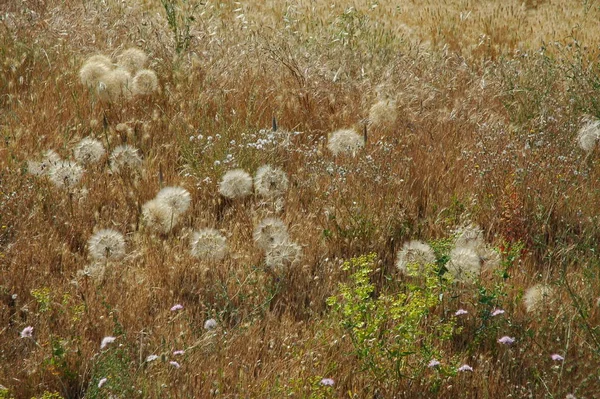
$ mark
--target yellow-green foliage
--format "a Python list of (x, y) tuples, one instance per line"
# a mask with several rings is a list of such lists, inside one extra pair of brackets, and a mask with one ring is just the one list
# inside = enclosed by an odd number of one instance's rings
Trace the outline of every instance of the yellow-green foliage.
[(328, 303), (338, 314), (340, 326), (345, 330), (351, 339), (355, 354), (361, 361), (365, 370), (371, 373), (379, 382), (393, 386), (405, 377), (414, 378), (423, 373), (424, 365), (434, 357), (440, 358), (443, 343), (451, 338), (455, 328), (453, 319), (442, 319), (432, 312), (439, 303), (446, 288), (445, 283), (433, 270), (433, 264), (428, 268), (419, 284), (409, 283), (400, 292), (375, 292), (375, 287), (371, 280), (377, 258), (375, 254), (370, 254), (351, 259), (343, 264), (343, 269), (350, 272), (349, 283), (340, 283), (338, 295), (329, 298)]

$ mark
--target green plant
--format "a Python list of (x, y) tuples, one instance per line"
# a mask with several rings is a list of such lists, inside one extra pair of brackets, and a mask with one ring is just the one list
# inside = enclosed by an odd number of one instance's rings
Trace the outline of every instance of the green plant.
[(369, 373), (381, 384), (386, 384), (393, 387), (405, 378), (414, 378), (423, 373), (425, 363), (434, 357), (441, 358), (441, 343), (451, 338), (454, 330), (454, 320), (439, 317), (434, 311), (441, 302), (446, 283), (436, 275), (431, 266), (424, 274), (422, 284), (408, 283), (403, 292), (385, 293), (375, 296), (375, 287), (369, 279), (375, 268), (376, 254), (370, 254), (351, 259), (343, 264), (343, 269), (351, 272), (349, 283), (340, 283), (339, 294), (328, 299), (328, 303), (339, 317), (339, 324), (352, 340), (353, 352), (360, 362), (363, 370)]
[(169, 26), (174, 35), (176, 52), (179, 53), (188, 49), (192, 37), (190, 33), (191, 25), (195, 20), (194, 13), (199, 5), (199, 4), (192, 5), (186, 0), (160, 0), (164, 8)]

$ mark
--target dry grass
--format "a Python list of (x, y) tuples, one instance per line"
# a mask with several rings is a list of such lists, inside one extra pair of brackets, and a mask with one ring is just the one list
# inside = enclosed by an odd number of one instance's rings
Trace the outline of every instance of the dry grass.
[[(593, 3), (547, 1), (507, 2), (361, 2), (350, 8), (347, 2), (268, 2), (176, 3), (178, 36), (174, 35), (160, 2), (76, 1), (5, 2), (0, 7), (0, 361), (0, 397), (31, 398), (57, 391), (63, 398), (138, 397), (517, 397), (592, 398), (600, 395), (600, 357), (598, 259), (600, 192), (597, 150), (588, 155), (576, 146), (583, 115), (600, 116), (597, 56), (599, 7)], [(370, 276), (376, 299), (404, 291), (411, 280), (395, 270), (396, 253), (407, 240), (418, 239), (434, 244), (442, 268), (455, 230), (471, 223), (482, 226), (485, 239), (501, 253), (502, 265), (483, 272), (476, 284), (448, 284), (442, 300), (426, 312), (418, 328), (429, 332), (436, 320), (453, 320), (457, 327), (449, 340), (440, 340), (435, 350), (445, 354), (443, 371), (428, 368), (427, 347), (411, 355), (408, 365), (418, 378), (382, 379), (364, 367), (340, 315), (325, 303), (349, 279), (342, 260), (376, 252), (378, 261)], [(130, 46), (144, 50), (161, 86), (156, 94), (105, 103), (79, 82), (78, 70), (89, 56), (100, 53), (115, 59)], [(99, 164), (88, 166), (74, 189), (57, 189), (47, 177), (28, 174), (26, 165), (51, 149), (71, 160), (74, 146), (87, 135), (100, 140), (109, 152), (123, 143), (136, 147), (143, 160), (140, 171), (115, 172), (106, 155)], [(217, 184), (226, 171), (240, 167), (252, 175), (265, 163), (285, 170), (290, 186), (282, 199), (220, 197)], [(302, 246), (302, 260), (280, 270), (266, 268), (264, 252), (253, 244), (253, 230), (261, 220), (276, 215), (288, 225), (290, 240)], [(181, 186), (191, 193), (192, 205), (172, 227), (154, 232), (141, 220), (142, 206), (166, 186)], [(80, 273), (92, 262), (87, 246), (92, 233), (108, 227), (125, 235), (126, 257), (105, 263), (106, 273), (98, 280)], [(191, 234), (204, 228), (217, 228), (227, 238), (228, 256), (218, 262), (191, 257)], [(333, 156), (326, 147), (329, 132), (350, 127), (361, 133), (368, 125), (366, 146), (352, 154)], [(552, 286), (553, 301), (537, 313), (527, 313), (522, 300), (525, 289), (540, 282)], [(380, 100), (390, 100), (398, 116), (383, 124), (368, 123), (369, 109)], [(517, 338), (508, 349), (496, 341), (505, 335)], [(99, 348), (104, 336), (118, 337), (105, 350)], [(31, 339), (18, 336), (27, 325), (35, 328)], [(503, 318), (489, 319), (493, 308), (505, 309)], [(210, 317), (218, 321), (216, 330), (203, 329)], [(319, 384), (326, 377), (336, 380), (333, 389)], [(473, 367), (473, 373), (455, 371), (465, 362)], [(566, 357), (562, 363), (550, 360), (553, 352)], [(452, 316), (459, 307), (469, 310), (467, 316)], [(280, 130), (270, 131), (275, 116)]]

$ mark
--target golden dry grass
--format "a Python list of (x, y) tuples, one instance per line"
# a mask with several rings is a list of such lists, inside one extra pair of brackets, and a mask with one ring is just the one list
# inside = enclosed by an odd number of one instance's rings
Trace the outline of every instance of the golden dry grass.
[[(50, 1), (0, 3), (0, 376), (4, 397), (31, 398), (55, 391), (64, 398), (131, 397), (442, 397), (596, 397), (600, 394), (598, 313), (599, 170), (596, 150), (586, 157), (575, 139), (584, 115), (600, 116), (598, 53), (600, 8), (593, 3), (547, 1), (301, 2), (169, 2), (177, 5), (178, 42), (160, 2)], [(403, 291), (410, 281), (394, 268), (396, 253), (406, 240), (421, 239), (445, 249), (457, 227), (479, 223), (487, 241), (502, 253), (503, 267), (484, 272), (476, 285), (451, 284), (440, 303), (429, 310), (420, 327), (428, 332), (433, 319), (449, 319), (459, 307), (469, 310), (469, 316), (454, 319), (461, 330), (438, 344), (448, 371), (440, 374), (426, 367), (425, 349), (411, 357), (410, 364), (421, 377), (385, 381), (365, 369), (339, 316), (326, 302), (348, 278), (342, 260), (375, 252), (378, 266), (370, 276), (376, 296)], [(88, 57), (101, 52), (114, 60), (130, 46), (146, 51), (161, 88), (153, 95), (105, 103), (79, 82), (78, 71)], [(124, 143), (137, 147), (144, 161), (140, 173), (115, 173), (106, 158), (98, 165), (87, 167), (80, 183), (71, 192), (57, 188), (46, 178), (27, 173), (27, 161), (38, 160), (50, 148), (68, 160), (77, 142), (88, 135), (100, 139), (109, 151)], [(291, 180), (283, 202), (276, 204), (257, 196), (232, 201), (218, 196), (218, 182), (227, 170), (240, 167), (252, 174), (265, 163), (282, 168)], [(264, 218), (275, 214), (287, 223), (291, 239), (303, 247), (302, 261), (284, 272), (266, 269), (264, 255), (252, 242), (253, 228)], [(171, 232), (154, 234), (141, 223), (142, 206), (164, 186), (181, 186), (190, 191), (193, 205)], [(126, 258), (108, 264), (104, 279), (96, 281), (77, 273), (89, 265), (88, 238), (102, 227), (117, 230), (126, 236)], [(222, 261), (197, 260), (189, 254), (192, 232), (215, 227), (227, 237), (230, 254)], [(326, 147), (328, 133), (351, 127), (362, 133), (367, 124), (367, 144), (353, 155), (333, 156)], [(555, 293), (550, 306), (535, 314), (527, 313), (522, 300), (525, 289), (537, 283), (551, 284)], [(381, 126), (368, 122), (369, 110), (378, 100), (392, 100), (398, 117)], [(506, 311), (503, 321), (490, 321), (488, 314), (495, 306)], [(518, 343), (507, 349), (496, 342), (503, 335), (515, 336)], [(209, 332), (202, 327), (207, 319), (216, 318), (219, 327)], [(104, 336), (118, 337), (102, 352), (100, 343)], [(26, 326), (34, 327), (33, 338), (18, 337)], [(319, 385), (325, 376), (336, 380), (333, 389)], [(474, 367), (474, 373), (455, 372), (464, 362)], [(552, 362), (552, 353), (564, 355), (565, 362)], [(274, 116), (281, 129), (270, 131)], [(104, 388), (97, 388), (100, 378), (108, 378)]]

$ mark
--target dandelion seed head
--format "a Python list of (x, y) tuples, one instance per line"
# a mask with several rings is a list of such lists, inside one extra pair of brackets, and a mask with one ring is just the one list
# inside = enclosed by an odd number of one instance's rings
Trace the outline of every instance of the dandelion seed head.
[(178, 215), (174, 215), (170, 208), (166, 206), (163, 202), (154, 199), (145, 203), (142, 207), (142, 211), (141, 218), (142, 224), (151, 230), (161, 233), (166, 234), (178, 223), (179, 219)]
[(579, 147), (583, 150), (588, 153), (592, 152), (596, 146), (598, 139), (600, 139), (600, 120), (596, 118), (589, 116), (585, 116), (583, 119), (583, 124), (578, 132), (577, 139)]
[(165, 187), (159, 191), (155, 198), (155, 200), (161, 203), (170, 210), (173, 214), (178, 216), (184, 214), (188, 209), (191, 203), (191, 196), (189, 192), (185, 189), (181, 187), (173, 186)]
[(392, 127), (397, 120), (397, 116), (396, 105), (395, 101), (389, 100), (380, 100), (371, 107), (369, 111), (369, 117), (368, 117), (370, 126), (376, 129), (388, 129)]
[(272, 269), (283, 270), (298, 264), (302, 256), (301, 246), (289, 240), (285, 240), (285, 241), (271, 245), (266, 251), (265, 262), (266, 266)]
[(101, 342), (100, 349), (103, 349), (116, 340), (116, 337), (112, 336), (107, 336), (103, 338)]
[(103, 229), (96, 232), (88, 241), (89, 253), (92, 258), (97, 261), (106, 261), (119, 259), (125, 256), (125, 243), (123, 235), (119, 232), (111, 229)]
[(115, 101), (121, 98), (128, 98), (131, 94), (131, 75), (128, 71), (118, 68), (108, 72), (100, 77), (97, 86), (97, 92), (100, 99), (104, 101)]
[(133, 78), (131, 85), (131, 90), (133, 95), (137, 95), (142, 96), (150, 95), (157, 91), (158, 87), (158, 79), (155, 72), (151, 70), (145, 69), (137, 72)]
[(28, 169), (29, 173), (36, 176), (40, 176), (47, 175), (52, 167), (56, 165), (61, 162), (61, 158), (54, 150), (49, 150), (45, 152), (43, 159), (39, 162), (35, 161), (28, 161)]
[(217, 327), (217, 323), (216, 320), (211, 318), (211, 319), (206, 320), (204, 324), (204, 329), (209, 330), (213, 330)]
[(329, 135), (327, 146), (330, 151), (335, 155), (346, 154), (352, 154), (354, 153), (364, 146), (364, 137), (352, 129), (342, 129), (334, 132)]
[(537, 284), (527, 289), (525, 292), (523, 299), (527, 312), (535, 312), (539, 310), (546, 304), (546, 305), (550, 303), (552, 299), (553, 290), (549, 287), (541, 284)]
[(26, 326), (20, 333), (20, 338), (32, 338), (34, 328), (31, 326)]
[(137, 48), (130, 48), (125, 50), (119, 55), (118, 60), (118, 64), (123, 68), (129, 72), (133, 74), (139, 70), (144, 68), (148, 60), (148, 57), (145, 52)]
[(215, 261), (221, 260), (228, 254), (228, 249), (226, 239), (218, 230), (209, 228), (208, 228), (192, 233), (191, 246), (191, 255), (199, 259), (203, 259)]
[(77, 144), (74, 149), (74, 158), (83, 165), (87, 165), (96, 163), (100, 161), (104, 156), (106, 152), (104, 146), (100, 141), (95, 139), (91, 137), (86, 137)]
[(284, 195), (288, 188), (288, 178), (286, 173), (282, 169), (274, 168), (269, 165), (264, 165), (257, 169), (254, 179), (254, 185), (257, 194), (267, 198), (271, 198)]
[(111, 64), (100, 60), (89, 60), (80, 68), (79, 73), (80, 80), (83, 85), (89, 88), (95, 88), (101, 80), (103, 76), (109, 73), (112, 69)]
[(402, 274), (409, 274), (409, 265), (418, 265), (418, 271), (421, 272), (425, 265), (436, 263), (436, 258), (433, 250), (429, 245), (420, 241), (414, 240), (405, 243), (402, 248), (397, 254), (396, 266)]
[(106, 263), (97, 261), (86, 266), (81, 273), (82, 274), (89, 277), (96, 282), (101, 282), (104, 277), (106, 269)]
[(476, 252), (472, 248), (466, 247), (462, 247), (458, 248), (454, 248), (450, 254), (450, 259), (446, 266), (446, 267), (455, 280), (462, 282), (474, 282), (480, 274), (481, 268), (481, 263), (480, 258)]
[(136, 148), (126, 144), (115, 147), (110, 156), (111, 169), (116, 172), (127, 171), (135, 171), (139, 170), (142, 164), (142, 160)]
[(79, 182), (83, 175), (83, 168), (75, 162), (69, 161), (61, 161), (49, 167), (48, 175), (50, 180), (56, 187), (66, 189), (71, 189)]
[(289, 238), (287, 227), (281, 219), (277, 218), (273, 218), (269, 217), (262, 220), (256, 227), (253, 233), (253, 238), (257, 246), (263, 250), (267, 250), (272, 246), (282, 243), (288, 240)]
[(226, 172), (222, 178), (219, 184), (219, 193), (224, 197), (233, 199), (246, 197), (252, 193), (252, 178), (248, 173), (241, 169), (236, 169)]
[(474, 249), (478, 248), (485, 244), (483, 234), (483, 230), (479, 226), (475, 225), (468, 225), (458, 231), (458, 235), (455, 241), (455, 247), (471, 248)]

